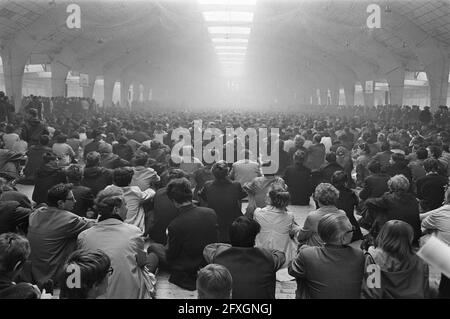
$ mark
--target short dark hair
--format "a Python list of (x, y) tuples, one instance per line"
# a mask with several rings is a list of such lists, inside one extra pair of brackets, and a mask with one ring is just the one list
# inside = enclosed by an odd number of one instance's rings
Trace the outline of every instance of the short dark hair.
[(58, 201), (63, 200), (61, 201), (66, 201), (67, 197), (69, 193), (72, 189), (72, 184), (64, 183), (60, 183), (50, 188), (47, 194), (47, 204), (50, 206), (57, 207), (58, 205)]
[(131, 182), (134, 173), (133, 169), (132, 169), (128, 167), (120, 167), (122, 168), (118, 168), (114, 169), (113, 174), (113, 181), (116, 186), (120, 187), (124, 187), (128, 186)]
[(43, 146), (47, 146), (49, 143), (50, 139), (49, 135), (44, 134), (39, 137), (39, 144)]
[(228, 175), (228, 166), (226, 162), (222, 160), (217, 162), (212, 166), (211, 171), (213, 175), (216, 179), (225, 179)]
[(99, 153), (95, 151), (92, 151), (88, 153), (86, 157), (86, 167), (94, 167), (99, 165), (100, 161), (100, 153)]
[(406, 160), (405, 157), (405, 155), (401, 153), (395, 153), (391, 155), (392, 161), (396, 163), (400, 163)]
[(423, 160), (427, 158), (428, 156), (428, 151), (424, 148), (420, 148), (416, 150), (417, 159)]
[[(111, 259), (103, 251), (99, 250), (92, 251), (82, 250), (77, 250), (70, 254), (63, 268), (61, 286), (60, 299), (86, 299), (89, 292), (95, 284), (100, 284), (107, 276), (111, 266)], [(72, 273), (68, 268), (72, 265), (76, 265), (80, 271), (81, 280), (80, 281), (81, 287), (67, 287), (67, 279)]]
[(426, 172), (437, 172), (439, 168), (439, 162), (437, 159), (433, 158), (427, 158), (423, 163), (424, 168)]
[(230, 242), (232, 246), (241, 247), (253, 247), (255, 244), (255, 239), (261, 228), (260, 224), (254, 220), (244, 216), (241, 216), (234, 220), (229, 229)]
[(343, 186), (345, 186), (348, 181), (348, 174), (343, 171), (335, 171), (332, 176), (331, 179), (331, 184), (337, 188)]
[(180, 169), (176, 168), (173, 168), (168, 171), (168, 182), (172, 181), (171, 180), (183, 178), (188, 178), (189, 176), (186, 172)]
[(6, 233), (0, 234), (0, 274), (7, 274), (13, 271), (15, 266), (19, 262), (24, 263), (28, 258), (30, 254), (30, 245), (28, 240), (24, 237), (18, 234), (9, 232), (11, 233)]
[(136, 155), (134, 159), (134, 164), (137, 166), (143, 166), (147, 164), (149, 157), (147, 153), (140, 153)]
[(436, 160), (437, 159), (442, 156), (442, 151), (441, 147), (440, 147), (436, 145), (431, 145), (427, 148), (429, 148), (432, 158), (433, 156)]
[(270, 199), (271, 205), (277, 208), (284, 208), (289, 205), (290, 199), (290, 195), (286, 188), (280, 185), (276, 184), (272, 186), (271, 186), (268, 193)]
[(231, 297), (232, 287), (232, 278), (231, 274), (227, 268), (221, 265), (217, 264), (210, 264), (199, 270), (197, 277), (197, 281), (198, 299), (228, 299)]
[(82, 180), (83, 174), (83, 170), (81, 166), (82, 165), (74, 164), (73, 164), (68, 167), (67, 167), (65, 171), (66, 177), (69, 183), (78, 182), (79, 182)]
[(67, 135), (63, 134), (59, 134), (61, 135), (58, 135), (56, 139), (57, 141), (57, 143), (65, 143), (67, 140)]
[(327, 153), (325, 158), (328, 163), (336, 163), (336, 153), (332, 152), (328, 153)]
[(390, 144), (387, 142), (383, 142), (381, 145), (381, 151), (386, 151), (390, 150)]
[(187, 178), (177, 178), (179, 179), (175, 179), (171, 180), (167, 186), (167, 195), (169, 199), (174, 201), (179, 204), (181, 204), (188, 201), (191, 201), (193, 197), (192, 189), (191, 188), (191, 184)]
[(367, 167), (370, 172), (375, 173), (379, 173), (381, 170), (381, 163), (377, 160), (371, 160), (368, 164), (368, 166)]
[(306, 154), (305, 151), (301, 150), (297, 150), (294, 154), (293, 157), (293, 161), (297, 164), (303, 164), (306, 158)]

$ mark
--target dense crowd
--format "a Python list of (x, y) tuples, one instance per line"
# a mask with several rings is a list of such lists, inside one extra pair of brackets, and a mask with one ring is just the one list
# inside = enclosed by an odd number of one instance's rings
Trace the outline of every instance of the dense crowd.
[[(120, 108), (98, 109), (94, 100), (73, 98), (30, 98), (20, 114), (4, 117), (0, 129), (0, 298), (44, 298), (51, 289), (58, 289), (60, 298), (154, 298), (157, 269), (169, 271), (169, 281), (204, 298), (275, 298), (275, 281), (297, 280), (297, 298), (428, 298), (436, 296), (429, 286), (429, 266), (415, 254), (426, 234), (433, 233), (450, 245), (450, 192), (447, 188), (450, 171), (450, 136), (447, 106), (431, 114), (430, 108), (388, 106), (362, 107), (301, 106), (289, 112), (253, 112), (222, 110), (186, 111), (131, 111)], [(189, 159), (176, 160), (172, 150), (183, 139), (172, 134), (180, 126), (192, 132), (209, 128), (279, 128), (279, 135), (267, 140), (268, 144), (276, 143), (279, 157), (276, 173), (265, 170), (270, 163), (251, 151), (248, 140), (232, 139), (234, 160), (209, 162), (197, 157), (188, 142), (182, 149)], [(376, 265), (380, 271), (381, 287), (368, 286), (368, 265)], [(442, 298), (450, 297), (450, 280), (442, 273), (438, 294)], [(17, 184), (35, 185), (31, 199), (17, 190)], [(71, 285), (73, 267), (81, 271), (82, 287)], [(222, 140), (220, 146), (209, 153), (228, 152), (229, 141)], [(197, 128), (193, 122), (200, 119), (203, 127)], [(203, 147), (215, 139), (203, 139)], [(301, 219), (302, 212), (308, 212), (306, 220)], [(6, 108), (6, 102), (1, 102), (0, 111)]]

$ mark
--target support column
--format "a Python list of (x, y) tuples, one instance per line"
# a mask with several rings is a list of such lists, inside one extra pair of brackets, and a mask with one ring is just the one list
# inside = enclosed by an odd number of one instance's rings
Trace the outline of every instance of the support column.
[(346, 83), (344, 86), (344, 91), (345, 95), (346, 105), (353, 106), (355, 105), (355, 85), (352, 81), (351, 83)]
[(326, 88), (321, 88), (320, 91), (320, 105), (327, 105), (328, 95), (328, 89)]
[(446, 105), (447, 99), (449, 75), (450, 61), (449, 57), (445, 57), (434, 61), (430, 64), (425, 67), (430, 89), (430, 104), (431, 108), (435, 111), (441, 105)]
[[(361, 83), (363, 90), (364, 105), (367, 106), (374, 106), (375, 104), (375, 95), (374, 93), (366, 93), (366, 85), (365, 87), (366, 80), (362, 80)], [(375, 88), (375, 82), (373, 82), (373, 85), (372, 92), (374, 92)], [(368, 79), (367, 81), (369, 81)]]
[(132, 100), (135, 102), (139, 102), (140, 100), (140, 92), (141, 94), (140, 88), (140, 84), (139, 82), (135, 82), (134, 84), (133, 82), (133, 96)]
[(128, 107), (128, 96), (130, 85), (130, 81), (127, 79), (122, 78), (121, 81), (121, 86), (120, 101), (121, 107)]
[(24, 50), (16, 45), (12, 44), (3, 50), (1, 53), (3, 64), (3, 70), (4, 74), (6, 95), (11, 98), (10, 102), (14, 104), (16, 113), (20, 110), (22, 102), (22, 92), (24, 69), (29, 53)]
[(399, 68), (391, 72), (386, 76), (389, 87), (390, 103), (388, 104), (402, 106), (403, 104), (404, 81), (405, 79), (405, 71), (403, 68), (399, 67)]
[(331, 105), (336, 106), (340, 105), (339, 104), (339, 95), (340, 91), (339, 86), (330, 89), (331, 97)]
[(56, 60), (51, 61), (51, 78), (52, 92), (52, 96), (56, 97), (57, 96), (65, 96), (66, 94), (66, 81), (67, 75), (69, 71), (69, 67), (63, 64)]
[(319, 100), (317, 90), (315, 87), (314, 89), (312, 89), (311, 93), (312, 101), (312, 105), (319, 105)]
[(147, 102), (149, 101), (149, 97), (150, 91), (151, 89), (149, 85), (145, 85), (143, 89), (143, 102)]
[(105, 74), (104, 77), (104, 102), (103, 100), (104, 107), (110, 107), (112, 106), (113, 92), (116, 80), (116, 77), (111, 74)]
[(94, 90), (95, 82), (97, 75), (95, 74), (88, 74), (89, 87), (83, 87), (82, 89), (83, 93), (83, 97), (88, 98), (93, 98), (93, 94)]

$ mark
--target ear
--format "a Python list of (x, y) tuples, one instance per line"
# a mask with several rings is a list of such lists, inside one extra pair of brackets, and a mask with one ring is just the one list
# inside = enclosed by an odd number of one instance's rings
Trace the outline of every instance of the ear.
[(57, 203), (58, 208), (62, 207), (64, 205), (64, 201), (62, 200), (58, 200)]

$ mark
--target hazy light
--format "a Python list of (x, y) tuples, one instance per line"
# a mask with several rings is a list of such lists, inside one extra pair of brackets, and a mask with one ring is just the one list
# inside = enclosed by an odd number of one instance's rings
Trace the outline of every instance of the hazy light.
[(221, 43), (232, 44), (236, 43), (237, 44), (248, 43), (248, 39), (242, 38), (212, 38), (212, 41), (215, 43)]
[(245, 27), (227, 26), (216, 26), (212, 27), (208, 27), (208, 29), (209, 33), (214, 34), (250, 34), (251, 28), (249, 27)]
[(244, 51), (248, 48), (244, 46), (215, 46), (215, 49), (220, 51), (222, 50), (239, 51)]
[(204, 5), (255, 5), (257, 0), (198, 0), (199, 4)]
[(246, 12), (224, 11), (209, 11), (207, 12), (203, 12), (203, 14), (205, 21), (209, 22), (213, 22), (217, 21), (222, 22), (246, 22), (251, 23), (253, 20), (253, 13), (251, 12)]

